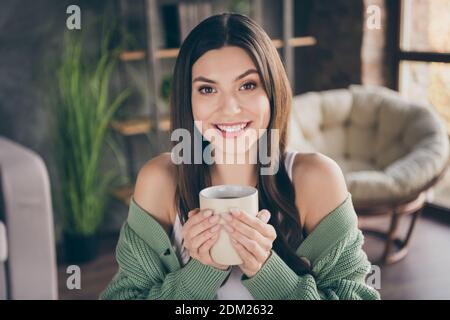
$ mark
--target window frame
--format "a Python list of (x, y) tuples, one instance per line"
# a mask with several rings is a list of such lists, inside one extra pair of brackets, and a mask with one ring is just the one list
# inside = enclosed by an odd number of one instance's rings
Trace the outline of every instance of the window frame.
[(404, 0), (396, 0), (392, 1), (392, 5), (391, 10), (393, 11), (393, 15), (396, 19), (395, 32), (393, 42), (395, 43), (395, 47), (393, 60), (394, 70), (394, 89), (399, 91), (400, 81), (400, 65), (402, 61), (429, 62), (450, 63), (450, 52), (440, 53), (436, 52), (420, 51), (406, 51), (401, 48), (401, 37), (403, 13), (402, 11), (404, 6), (403, 7)]

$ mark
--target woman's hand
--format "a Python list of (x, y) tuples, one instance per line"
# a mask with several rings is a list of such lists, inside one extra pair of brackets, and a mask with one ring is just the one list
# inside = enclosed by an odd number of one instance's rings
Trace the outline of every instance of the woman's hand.
[(191, 257), (206, 265), (209, 265), (219, 269), (225, 270), (229, 267), (227, 266), (215, 263), (210, 256), (210, 249), (215, 244), (218, 239), (221, 226), (219, 223), (220, 217), (212, 214), (212, 210), (207, 209), (203, 210), (197, 208), (188, 212), (188, 219), (182, 228), (182, 233), (184, 240), (184, 246), (188, 251)]
[(243, 262), (240, 267), (244, 274), (248, 277), (254, 276), (260, 269), (270, 256), (273, 242), (276, 238), (276, 232), (272, 225), (268, 224), (270, 217), (270, 212), (267, 210), (261, 210), (255, 218), (239, 209), (232, 209), (230, 214), (224, 214), (223, 217), (227, 223), (224, 226), (229, 234), (233, 244)]

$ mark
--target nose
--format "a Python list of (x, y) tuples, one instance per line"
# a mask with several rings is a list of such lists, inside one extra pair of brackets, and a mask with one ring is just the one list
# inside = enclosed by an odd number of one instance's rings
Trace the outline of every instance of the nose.
[(229, 116), (235, 115), (241, 112), (241, 108), (235, 96), (231, 94), (229, 95), (224, 96), (221, 104), (221, 108), (224, 115)]

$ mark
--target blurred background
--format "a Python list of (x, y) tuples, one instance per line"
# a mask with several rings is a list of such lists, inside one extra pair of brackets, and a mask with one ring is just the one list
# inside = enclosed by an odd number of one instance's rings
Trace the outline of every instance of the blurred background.
[[(119, 230), (127, 216), (129, 201), (138, 170), (145, 162), (162, 152), (170, 151), (169, 97), (173, 70), (180, 44), (194, 26), (210, 15), (230, 11), (248, 15), (262, 25), (277, 47), (285, 65), (295, 95), (290, 123), (289, 148), (318, 151), (335, 159), (342, 167), (366, 237), (365, 249), (372, 263), (380, 267), (379, 289), (383, 299), (450, 299), (450, 253), (450, 173), (446, 170), (449, 158), (448, 145), (450, 129), (450, 0), (227, 0), (223, 1), (123, 0), (98, 1), (0, 0), (0, 299), (96, 299), (117, 271), (114, 252)], [(77, 271), (71, 265), (79, 266), (80, 282), (74, 281)]]

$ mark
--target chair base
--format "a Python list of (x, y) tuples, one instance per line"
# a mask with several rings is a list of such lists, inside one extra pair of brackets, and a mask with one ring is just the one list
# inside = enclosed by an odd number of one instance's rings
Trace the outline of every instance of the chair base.
[[(375, 236), (384, 240), (385, 242), (383, 253), (377, 264), (383, 265), (395, 263), (403, 259), (407, 254), (410, 241), (416, 223), (422, 212), (426, 202), (426, 193), (423, 192), (410, 202), (397, 205), (382, 211), (370, 211), (365, 208), (356, 209), (357, 212), (361, 211), (361, 215), (368, 216), (388, 214), (391, 215), (391, 220), (388, 232), (370, 228), (362, 228), (362, 231)], [(398, 237), (397, 235), (400, 224), (402, 218), (408, 215), (412, 215), (408, 230), (403, 238)]]
[(403, 259), (407, 255), (408, 251), (408, 246), (410, 241), (411, 235), (415, 226), (416, 222), (422, 211), (423, 210), (419, 210), (414, 212), (409, 228), (405, 237), (402, 239), (398, 237), (395, 237), (395, 233), (397, 230), (395, 224), (399, 225), (398, 224), (399, 216), (395, 214), (392, 214), (391, 222), (391, 226), (388, 233), (378, 230), (366, 228), (362, 229), (363, 232), (370, 234), (379, 238), (385, 240), (385, 245), (383, 253), (381, 259), (377, 263), (382, 265), (395, 263)]

